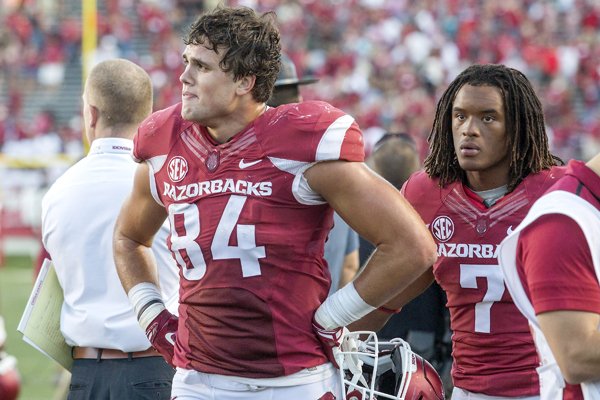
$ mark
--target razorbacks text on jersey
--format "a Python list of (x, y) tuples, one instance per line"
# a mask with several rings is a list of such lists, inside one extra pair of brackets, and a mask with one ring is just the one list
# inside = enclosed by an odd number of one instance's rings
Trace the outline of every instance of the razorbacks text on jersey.
[(151, 171), (151, 186), (155, 200), (166, 208), (171, 225), (170, 248), (180, 267), (180, 317), (174, 360), (176, 366), (209, 373), (257, 378), (267, 378), (285, 375), (328, 362), (311, 327), (312, 315), (327, 295), (330, 284), (329, 272), (323, 257), (323, 246), (332, 224), (332, 209), (322, 198), (311, 190), (301, 174), (314, 163), (327, 160), (364, 161), (362, 134), (353, 118), (324, 102), (304, 102), (269, 109), (226, 143), (216, 143), (204, 127), (182, 119), (179, 104), (153, 114), (142, 124), (134, 141), (134, 157), (139, 161), (148, 161)]
[(535, 369), (539, 364), (526, 319), (519, 312), (505, 287), (502, 271), (498, 263), (498, 245), (522, 220), (535, 200), (559, 178), (564, 174), (564, 167), (553, 167), (552, 169), (529, 175), (510, 193), (506, 195), (490, 208), (486, 208), (476, 195), (458, 181), (441, 188), (437, 179), (430, 179), (424, 171), (413, 174), (402, 188), (402, 192), (427, 224), (437, 244), (439, 257), (433, 268), (436, 280), (447, 294), (447, 306), (450, 311), (454, 360), (452, 372), (454, 386), (470, 391), (495, 396), (515, 397), (535, 395), (540, 392)]

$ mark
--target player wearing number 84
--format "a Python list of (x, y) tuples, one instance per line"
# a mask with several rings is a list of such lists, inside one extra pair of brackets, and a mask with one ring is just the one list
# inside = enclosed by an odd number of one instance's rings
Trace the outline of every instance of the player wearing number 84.
[[(279, 69), (280, 45), (272, 14), (259, 15), (248, 8), (218, 8), (195, 21), (185, 40), (182, 103), (152, 114), (140, 127), (134, 141), (134, 155), (140, 162), (132, 194), (123, 207), (115, 231), (115, 257), (121, 280), (153, 345), (176, 367), (172, 396), (178, 399), (341, 399), (341, 380), (333, 367), (332, 347), (339, 343), (342, 327), (367, 314), (399, 292), (435, 260), (435, 245), (419, 216), (395, 189), (365, 167), (362, 133), (352, 117), (324, 102), (307, 102), (271, 108), (267, 106)], [(359, 277), (326, 299), (331, 282), (324, 256), (324, 243), (332, 224), (333, 208), (361, 234), (380, 247)], [(169, 246), (180, 267), (180, 296), (179, 319), (167, 312), (157, 296), (152, 261), (146, 254), (154, 232), (167, 217), (171, 226)]]

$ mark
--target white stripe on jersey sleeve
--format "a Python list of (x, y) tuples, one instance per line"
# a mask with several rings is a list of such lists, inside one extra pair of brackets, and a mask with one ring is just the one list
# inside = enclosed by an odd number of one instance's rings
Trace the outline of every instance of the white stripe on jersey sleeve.
[(324, 133), (318, 145), (315, 157), (316, 161), (333, 160), (338, 160), (340, 156), (342, 144), (347, 130), (348, 130), (354, 121), (352, 117), (348, 115), (343, 115), (333, 122)]
[(150, 187), (151, 193), (156, 202), (162, 206), (165, 206), (160, 199), (158, 192), (157, 183), (154, 174), (162, 168), (165, 163), (167, 156), (162, 154), (161, 156), (157, 156), (146, 160), (149, 167), (149, 173)]
[(326, 202), (321, 195), (312, 190), (304, 177), (303, 172), (316, 163), (311, 163), (291, 160), (273, 157), (268, 157), (275, 167), (290, 174), (294, 175), (294, 180), (292, 184), (292, 193), (297, 201), (302, 204), (309, 205), (318, 205), (326, 203)]

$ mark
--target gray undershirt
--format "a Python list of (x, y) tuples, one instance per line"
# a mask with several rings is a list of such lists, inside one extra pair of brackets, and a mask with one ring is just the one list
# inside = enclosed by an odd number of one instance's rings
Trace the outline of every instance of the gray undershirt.
[(483, 200), (484, 205), (488, 208), (492, 206), (501, 198), (507, 193), (507, 185), (503, 185), (503, 186), (496, 188), (488, 190), (480, 191), (474, 191), (477, 195), (481, 197)]

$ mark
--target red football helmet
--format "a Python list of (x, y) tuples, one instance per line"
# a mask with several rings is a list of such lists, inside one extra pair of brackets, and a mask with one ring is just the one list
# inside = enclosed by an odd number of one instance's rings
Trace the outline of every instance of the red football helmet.
[[(442, 380), (434, 368), (420, 356), (412, 351), (409, 344), (398, 338), (383, 342), (379, 341), (375, 332), (359, 331), (346, 333), (342, 341), (340, 348), (335, 351), (344, 388), (344, 400), (373, 400), (377, 399), (414, 400), (441, 400), (445, 398)], [(360, 341), (360, 337), (366, 338)]]
[(16, 359), (12, 356), (5, 354), (7, 353), (0, 352), (0, 400), (17, 400), (21, 385), (20, 382), (20, 376), (16, 367)]

